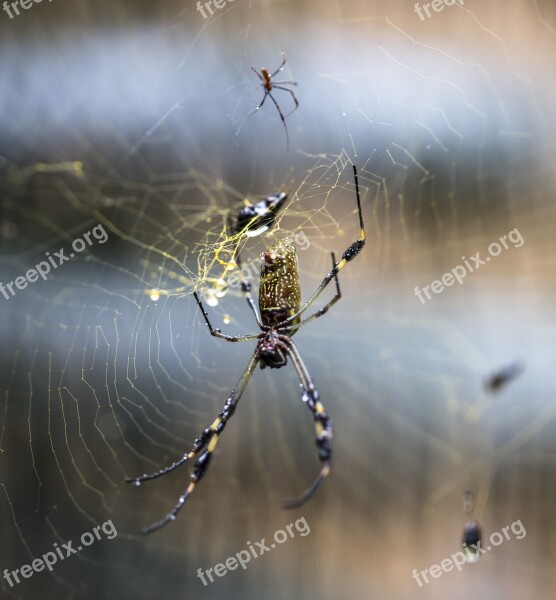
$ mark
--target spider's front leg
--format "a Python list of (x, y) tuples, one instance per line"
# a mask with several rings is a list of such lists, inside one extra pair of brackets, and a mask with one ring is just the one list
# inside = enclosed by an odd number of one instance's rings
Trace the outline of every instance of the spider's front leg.
[(233, 336), (227, 335), (222, 333), (220, 329), (213, 327), (209, 319), (206, 311), (202, 302), (196, 292), (193, 292), (194, 297), (201, 311), (206, 324), (212, 336), (218, 337), (227, 341), (232, 342), (241, 342), (243, 341), (259, 339), (260, 334), (251, 334), (239, 336)]

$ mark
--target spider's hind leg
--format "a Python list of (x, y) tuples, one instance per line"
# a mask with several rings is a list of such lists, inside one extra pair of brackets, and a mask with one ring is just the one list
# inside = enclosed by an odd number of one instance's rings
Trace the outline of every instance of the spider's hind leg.
[[(149, 534), (163, 527), (170, 522), (174, 520), (181, 509), (207, 471), (209, 466), (220, 435), (224, 429), (228, 421), (233, 415), (243, 392), (253, 373), (258, 361), (258, 353), (254, 352), (241, 378), (224, 405), (218, 416), (209, 428), (205, 429), (201, 437), (196, 440), (195, 445), (199, 446), (195, 454), (205, 447), (204, 451), (194, 464), (193, 471), (190, 477), (190, 482), (184, 493), (180, 496), (178, 502), (165, 517), (142, 530), (144, 534)], [(130, 481), (136, 481), (142, 478), (138, 478)]]
[(300, 380), (303, 391), (303, 400), (311, 411), (313, 415), (319, 459), (322, 464), (321, 471), (310, 487), (299, 496), (285, 501), (282, 506), (287, 509), (297, 508), (309, 500), (316, 492), (330, 473), (332, 461), (332, 452), (333, 426), (332, 421), (320, 401), (318, 392), (296, 348), (291, 340), (283, 339), (287, 346), (287, 352), (291, 358)]

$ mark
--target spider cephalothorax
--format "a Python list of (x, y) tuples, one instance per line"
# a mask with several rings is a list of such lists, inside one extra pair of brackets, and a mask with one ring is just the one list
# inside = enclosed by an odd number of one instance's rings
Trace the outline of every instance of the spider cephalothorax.
[(262, 369), (266, 367), (275, 368), (280, 368), (287, 365), (287, 351), (284, 346), (284, 342), (280, 339), (280, 335), (271, 329), (258, 343), (257, 348), (259, 359), (260, 368)]
[[(144, 529), (144, 533), (149, 533), (163, 527), (174, 519), (207, 471), (220, 436), (236, 410), (239, 400), (257, 365), (278, 368), (285, 366), (289, 358), (300, 381), (303, 401), (312, 413), (319, 459), (322, 464), (320, 472), (312, 484), (303, 494), (285, 503), (286, 509), (303, 505), (316, 491), (331, 471), (333, 427), (331, 419), (320, 401), (320, 396), (308, 371), (291, 337), (302, 326), (324, 315), (341, 297), (338, 272), (360, 252), (365, 243), (365, 236), (356, 167), (353, 167), (361, 237), (347, 247), (338, 263), (332, 252), (332, 269), (324, 278), (309, 300), (302, 304), (296, 250), (293, 238), (284, 238), (261, 255), (262, 260), (259, 295), (259, 313), (250, 292), (252, 286), (247, 282), (241, 286), (259, 327), (260, 333), (237, 336), (226, 335), (212, 326), (207, 313), (197, 293), (193, 293), (211, 335), (233, 343), (256, 339), (257, 344), (245, 370), (217, 417), (194, 442), (190, 450), (174, 463), (154, 473), (131, 478), (126, 481), (139, 485), (145, 481), (157, 478), (176, 469), (189, 460), (199, 455), (193, 467), (188, 486), (173, 509), (161, 520)], [(321, 308), (311, 315), (302, 319), (302, 315), (313, 303), (332, 280), (335, 280), (336, 292), (333, 298)]]

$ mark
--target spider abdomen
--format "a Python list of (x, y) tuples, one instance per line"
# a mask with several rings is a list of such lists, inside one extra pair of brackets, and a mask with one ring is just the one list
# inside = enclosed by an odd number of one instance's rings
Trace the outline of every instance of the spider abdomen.
[[(287, 237), (281, 240), (261, 255), (262, 264), (260, 277), (259, 300), (259, 307), (263, 324), (272, 327), (281, 323), (286, 319), (298, 313), (301, 307), (301, 294), (296, 246), (292, 238)], [(298, 317), (291, 322), (291, 327), (283, 331), (288, 335), (295, 330), (295, 326), (299, 321)]]

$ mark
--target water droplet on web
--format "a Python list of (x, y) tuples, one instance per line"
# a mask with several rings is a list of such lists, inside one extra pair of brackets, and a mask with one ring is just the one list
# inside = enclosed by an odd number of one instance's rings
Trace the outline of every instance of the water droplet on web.
[(217, 298), (221, 298), (225, 296), (227, 294), (228, 290), (228, 285), (225, 281), (225, 280), (221, 278), (216, 281), (214, 289), (214, 294), (215, 294)]
[(223, 323), (226, 324), (226, 325), (231, 323), (231, 317), (227, 314), (226, 313), (223, 317)]
[(213, 290), (207, 290), (205, 294), (206, 302), (208, 306), (213, 307), (217, 306), (219, 302)]
[(150, 290), (149, 295), (150, 299), (155, 302), (159, 300), (160, 298), (160, 294), (159, 290), (155, 289), (151, 289), (153, 290)]

